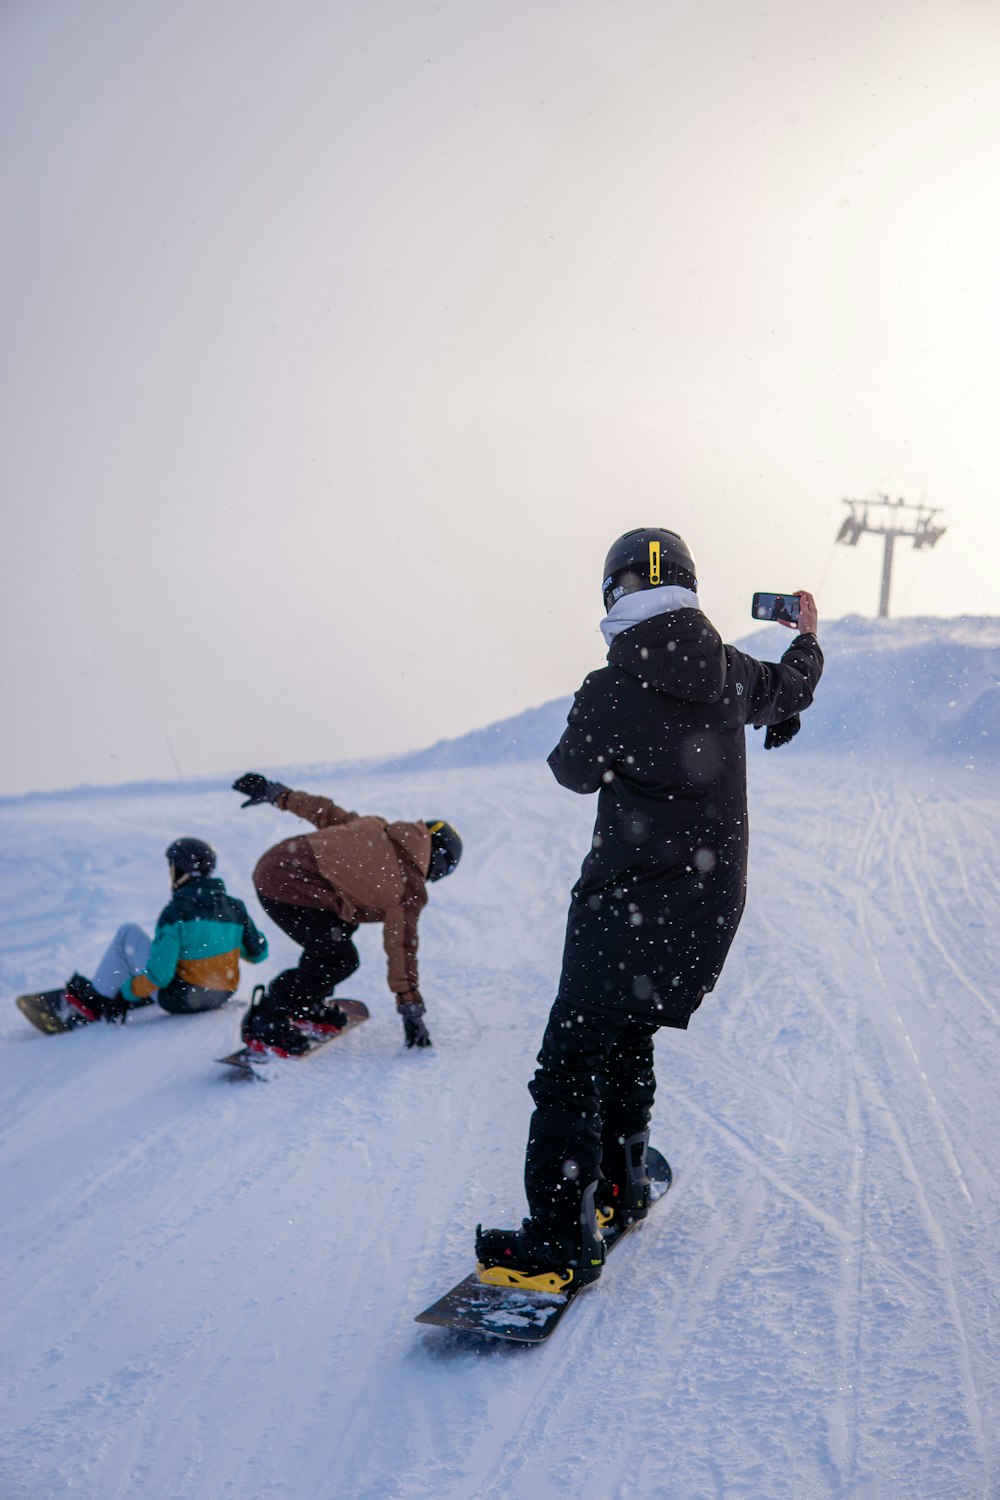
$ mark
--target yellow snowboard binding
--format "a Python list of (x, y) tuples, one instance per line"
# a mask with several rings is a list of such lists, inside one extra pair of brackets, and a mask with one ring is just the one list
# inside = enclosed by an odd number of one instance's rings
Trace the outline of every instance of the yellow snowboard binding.
[(582, 1193), (576, 1237), (580, 1250), (576, 1250), (568, 1235), (564, 1240), (550, 1229), (548, 1233), (532, 1218), (525, 1218), (519, 1230), (484, 1229), (477, 1225), (476, 1241), (477, 1275), (483, 1284), (553, 1294), (563, 1292), (572, 1284), (575, 1289), (589, 1284), (600, 1276), (606, 1251), (595, 1217), (596, 1181)]

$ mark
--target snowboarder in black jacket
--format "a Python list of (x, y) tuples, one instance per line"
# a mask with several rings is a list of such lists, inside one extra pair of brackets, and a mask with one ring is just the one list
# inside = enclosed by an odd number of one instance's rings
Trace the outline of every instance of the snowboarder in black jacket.
[(557, 780), (572, 791), (599, 794), (592, 846), (571, 895), (561, 977), (530, 1089), (536, 1106), (529, 1132), (524, 1178), (530, 1214), (519, 1231), (477, 1230), (477, 1256), (483, 1280), (541, 1287), (555, 1270), (563, 1282), (589, 1283), (600, 1274), (604, 1251), (600, 1230), (644, 1218), (650, 1198), (645, 1161), (654, 1091), (653, 1036), (660, 1026), (683, 1028), (719, 977), (745, 905), (748, 837), (744, 727), (768, 727), (765, 744), (769, 749), (791, 740), (823, 670), (813, 596), (800, 591), (799, 633), (779, 663), (761, 662), (726, 644), (698, 606), (695, 563), (683, 539), (667, 529), (641, 529), (619, 538), (606, 559), (603, 587), (608, 666), (589, 674), (576, 695), (565, 732), (548, 761)]

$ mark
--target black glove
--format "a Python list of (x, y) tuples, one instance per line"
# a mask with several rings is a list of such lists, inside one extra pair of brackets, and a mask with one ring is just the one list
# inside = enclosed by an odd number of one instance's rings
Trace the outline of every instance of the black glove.
[(288, 787), (280, 783), (270, 781), (259, 773), (250, 772), (240, 776), (232, 785), (233, 789), (247, 797), (246, 801), (241, 804), (242, 808), (267, 802), (273, 804), (281, 794), (288, 791)]
[(101, 997), (101, 1007), (100, 1014), (102, 1020), (109, 1024), (124, 1024), (130, 1008), (128, 1003), (119, 993), (110, 998)]
[(765, 738), (765, 749), (778, 748), (790, 742), (799, 732), (801, 725), (799, 714), (794, 714), (787, 719), (776, 725), (768, 726)]
[(406, 1048), (426, 1048), (432, 1046), (432, 1042), (423, 1019), (425, 1007), (421, 999), (407, 1001), (397, 1001), (397, 1007), (403, 1020)]

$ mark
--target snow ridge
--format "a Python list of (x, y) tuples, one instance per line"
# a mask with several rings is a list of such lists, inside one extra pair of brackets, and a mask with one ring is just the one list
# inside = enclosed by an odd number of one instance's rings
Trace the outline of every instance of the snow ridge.
[[(821, 750), (960, 759), (964, 762), (1000, 763), (1000, 618), (874, 620), (848, 617), (822, 626), (820, 640), (827, 660), (821, 687), (790, 750), (796, 754)], [(543, 759), (560, 738), (572, 700), (570, 694), (468, 734), (385, 762), (385, 771), (455, 768)], [(763, 660), (777, 660), (789, 644), (791, 632), (772, 625), (734, 644)], [(763, 736), (750, 736), (750, 749), (762, 748)]]

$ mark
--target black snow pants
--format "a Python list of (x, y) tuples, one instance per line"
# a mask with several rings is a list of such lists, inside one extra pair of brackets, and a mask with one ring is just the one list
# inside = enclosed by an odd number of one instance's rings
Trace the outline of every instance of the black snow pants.
[(582, 1192), (600, 1176), (622, 1183), (625, 1179), (624, 1141), (648, 1129), (655, 1093), (653, 1054), (654, 1023), (594, 1010), (559, 997), (552, 1008), (537, 1060), (539, 1066), (529, 1088), (536, 1107), (530, 1123), (525, 1168), (525, 1184), (529, 1210), (537, 1224), (561, 1239), (574, 1238), (578, 1232)]
[(344, 921), (331, 911), (319, 908), (292, 905), (261, 896), (260, 901), (264, 911), (278, 927), (303, 948), (298, 965), (281, 972), (268, 984), (265, 1006), (290, 1015), (330, 996), (335, 987), (358, 969), (361, 960), (352, 939), (358, 926)]

